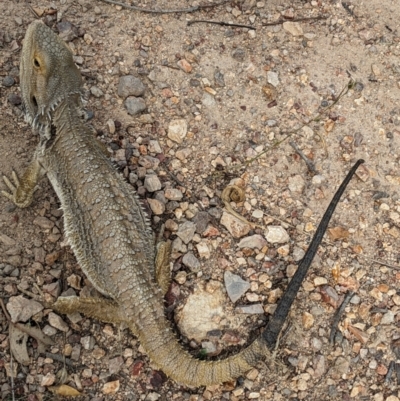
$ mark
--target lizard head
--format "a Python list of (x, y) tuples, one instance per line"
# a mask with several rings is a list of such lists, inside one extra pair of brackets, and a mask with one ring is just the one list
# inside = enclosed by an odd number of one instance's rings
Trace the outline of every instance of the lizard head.
[(74, 63), (71, 51), (63, 41), (49, 28), (40, 21), (35, 21), (28, 28), (24, 39), (21, 57), (20, 76), (20, 81), (22, 96), (22, 100), (25, 112), (26, 120), (36, 128), (49, 128), (51, 121), (51, 113), (58, 104), (69, 96), (74, 94), (81, 93), (82, 81), (80, 72)]

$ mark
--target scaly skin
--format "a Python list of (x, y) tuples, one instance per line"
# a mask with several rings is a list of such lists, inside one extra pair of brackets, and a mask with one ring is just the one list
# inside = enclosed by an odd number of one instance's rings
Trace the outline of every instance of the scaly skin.
[[(274, 327), (266, 331), (249, 346), (237, 354), (222, 360), (209, 362), (196, 360), (180, 346), (164, 314), (163, 297), (169, 282), (160, 272), (165, 266), (165, 258), (156, 258), (153, 235), (144, 212), (133, 190), (115, 170), (94, 137), (92, 128), (83, 120), (80, 96), (82, 85), (80, 74), (73, 61), (71, 53), (63, 41), (41, 22), (34, 22), (29, 26), (24, 41), (21, 59), (21, 88), (27, 119), (34, 127), (39, 129), (40, 141), (30, 165), (20, 180), (13, 174), (14, 184), (4, 178), (11, 193), (1, 192), (19, 207), (27, 207), (31, 203), (38, 179), (42, 174), (46, 174), (59, 198), (64, 215), (65, 234), (81, 268), (92, 284), (105, 298), (60, 297), (53, 306), (59, 312), (68, 314), (77, 311), (100, 320), (116, 324), (125, 322), (137, 337), (153, 362), (170, 377), (180, 383), (191, 386), (209, 385), (224, 382), (242, 375), (268, 354), (274, 344), (301, 283), (297, 283), (297, 290), (284, 295), (278, 318), (271, 320)], [(314, 245), (315, 250), (311, 252), (308, 265), (301, 269), (308, 269), (316, 249)], [(167, 247), (162, 247), (160, 254), (168, 253)]]

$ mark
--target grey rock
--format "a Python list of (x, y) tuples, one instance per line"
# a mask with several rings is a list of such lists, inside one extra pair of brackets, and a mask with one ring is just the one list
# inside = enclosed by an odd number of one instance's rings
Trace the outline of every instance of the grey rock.
[(234, 274), (227, 270), (224, 274), (224, 279), (225, 287), (227, 291), (229, 297), (233, 303), (237, 301), (240, 297), (244, 295), (246, 291), (250, 288), (250, 283), (244, 280), (239, 276)]
[(260, 235), (257, 234), (243, 238), (239, 243), (238, 246), (239, 248), (262, 249), (266, 244), (267, 246), (267, 241)]
[(85, 350), (92, 350), (94, 347), (95, 343), (95, 339), (91, 336), (85, 336), (81, 338), (80, 342)]
[(147, 155), (143, 156), (140, 156), (138, 162), (139, 165), (146, 168), (146, 169), (150, 169), (154, 170), (157, 169), (160, 163), (160, 161), (158, 158)]
[(305, 251), (302, 249), (298, 247), (294, 247), (292, 254), (294, 261), (298, 262), (303, 259), (304, 255), (305, 255)]
[(2, 82), (2, 85), (5, 87), (10, 87), (14, 85), (15, 83), (15, 82), (14, 78), (10, 76), (6, 76), (6, 78), (5, 76)]
[(170, 213), (172, 212), (180, 206), (178, 202), (173, 200), (174, 201), (169, 201), (166, 205), (166, 211)]
[(33, 222), (36, 226), (37, 225), (43, 229), (44, 229), (48, 230), (53, 228), (55, 224), (54, 222), (45, 217), (39, 216), (33, 220)]
[(0, 233), (0, 242), (4, 244), (5, 246), (10, 247), (15, 245), (16, 243), (16, 241), (10, 237), (9, 237), (5, 234)]
[(157, 199), (164, 204), (166, 204), (168, 202), (163, 191), (159, 191), (155, 193), (154, 198), (155, 199)]
[(238, 312), (246, 314), (264, 314), (264, 310), (262, 304), (258, 303), (259, 304), (246, 305), (238, 306), (236, 309)]
[(326, 370), (326, 368), (325, 357), (322, 355), (316, 355), (313, 360), (314, 375), (313, 376), (318, 379), (319, 378), (323, 376)]
[(216, 219), (220, 219), (222, 215), (222, 212), (220, 208), (215, 207), (208, 209), (208, 214), (214, 218)]
[(40, 303), (33, 300), (30, 300), (21, 296), (10, 297), (6, 307), (10, 315), (12, 323), (15, 323), (20, 321), (25, 322), (33, 316), (43, 310), (43, 306)]
[(92, 86), (90, 89), (91, 94), (97, 98), (99, 98), (103, 96), (103, 93), (101, 89), (96, 86)]
[(194, 252), (189, 251), (183, 256), (182, 261), (184, 265), (190, 268), (190, 270), (194, 272), (198, 272), (200, 269), (201, 265), (199, 261), (193, 253)]
[(69, 42), (78, 37), (78, 28), (74, 25), (69, 22), (64, 20), (58, 23), (57, 24), (57, 28), (59, 32), (61, 39), (67, 42)]
[(172, 251), (175, 252), (185, 253), (187, 252), (187, 248), (186, 246), (181, 239), (182, 238), (177, 237), (173, 240), (172, 247)]
[(160, 145), (158, 141), (156, 140), (151, 140), (149, 141), (149, 145), (148, 147), (149, 151), (154, 153), (158, 154), (162, 153), (162, 150)]
[(10, 94), (9, 94), (7, 98), (9, 103), (15, 106), (17, 106), (21, 104), (22, 102), (21, 98), (18, 94), (12, 93)]
[(161, 396), (159, 393), (153, 392), (149, 392), (151, 393), (148, 393), (145, 399), (145, 401), (158, 401)]
[(195, 215), (197, 216), (194, 216), (193, 221), (196, 225), (196, 231), (198, 234), (202, 234), (206, 229), (210, 220), (210, 216), (209, 213), (202, 211), (200, 211), (200, 212)]
[(129, 181), (131, 184), (135, 184), (138, 180), (139, 179), (137, 175), (135, 173), (131, 172), (129, 174)]
[(190, 82), (190, 86), (195, 87), (199, 87), (200, 85), (200, 81), (197, 79), (192, 78), (191, 80), (190, 78), (189, 84)]
[(213, 342), (209, 341), (203, 341), (201, 345), (202, 345), (202, 349), (208, 354), (214, 354), (217, 350), (216, 346)]
[(165, 195), (166, 199), (173, 201), (178, 201), (182, 199), (183, 195), (181, 191), (177, 189), (171, 188), (167, 188), (165, 191)]
[(346, 374), (349, 370), (350, 364), (350, 357), (346, 358), (341, 356), (339, 356), (336, 360), (333, 367), (331, 368), (332, 370), (332, 377), (336, 379), (342, 378), (342, 376)]
[(225, 85), (224, 76), (222, 72), (217, 68), (214, 72), (214, 77), (215, 85), (219, 87), (225, 87)]
[(117, 91), (119, 97), (125, 98), (129, 96), (133, 96), (137, 97), (143, 95), (145, 91), (145, 86), (142, 81), (138, 78), (131, 75), (127, 75), (120, 78)]
[(57, 330), (49, 325), (45, 325), (42, 330), (44, 334), (51, 337), (52, 336), (56, 334), (57, 334)]
[(382, 324), (380, 325), (385, 325), (392, 324), (394, 321), (394, 316), (395, 316), (393, 312), (391, 311), (387, 311), (383, 316), (380, 323)]
[(302, 176), (300, 175), (296, 175), (294, 176), (289, 178), (289, 183), (288, 185), (289, 189), (291, 192), (300, 193), (304, 190), (305, 186), (305, 182)]
[(81, 347), (79, 344), (77, 344), (73, 346), (70, 358), (75, 361), (78, 361), (80, 359)]
[(156, 174), (152, 174), (150, 175), (146, 175), (144, 182), (144, 186), (148, 192), (153, 192), (157, 191), (161, 189), (162, 185), (159, 179)]
[(124, 363), (123, 357), (121, 356), (119, 356), (109, 360), (108, 365), (110, 375), (111, 374), (115, 374), (119, 372), (121, 368)]
[(138, 98), (134, 97), (131, 96), (126, 99), (124, 103), (125, 107), (127, 110), (128, 114), (132, 115), (136, 115), (144, 111), (147, 107), (145, 102), (142, 98)]
[(210, 94), (206, 92), (205, 92), (202, 97), (201, 101), (204, 106), (209, 107), (214, 107), (216, 104), (215, 97)]
[(186, 244), (187, 244), (192, 240), (196, 230), (196, 226), (193, 222), (187, 221), (180, 225), (177, 234), (180, 239)]
[(61, 317), (53, 312), (50, 312), (48, 316), (49, 324), (53, 327), (61, 331), (66, 332), (69, 330), (69, 327), (64, 321)]
[(246, 54), (245, 50), (241, 48), (237, 48), (232, 52), (232, 56), (235, 60), (239, 61), (243, 61), (245, 58)]

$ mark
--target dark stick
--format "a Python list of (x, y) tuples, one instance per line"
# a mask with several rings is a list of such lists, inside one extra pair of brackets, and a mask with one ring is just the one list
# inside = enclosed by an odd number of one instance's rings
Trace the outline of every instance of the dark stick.
[(310, 159), (306, 157), (294, 141), (289, 141), (289, 145), (296, 151), (306, 164), (307, 167), (310, 172), (314, 174), (318, 174), (317, 170), (316, 170), (314, 165)]
[(286, 291), (280, 300), (275, 311), (262, 335), (268, 346), (271, 350), (274, 348), (279, 335), (288, 314), (291, 306), (306, 275), (320, 244), (335, 209), (349, 182), (359, 166), (365, 161), (360, 158), (351, 169), (337, 191), (324, 214), (304, 257), (300, 263), (297, 270), (289, 284)]
[(397, 384), (399, 384), (400, 382), (400, 363), (397, 363), (397, 361), (394, 365), (395, 373), (396, 371)]
[(334, 342), (334, 338), (336, 334), (339, 322), (344, 312), (345, 307), (347, 306), (354, 294), (354, 292), (353, 291), (349, 291), (346, 295), (341, 305), (337, 311), (336, 312), (334, 317), (330, 334), (330, 343), (332, 346)]
[(148, 9), (132, 5), (128, 5), (117, 1), (111, 0), (100, 0), (110, 4), (118, 5), (124, 8), (145, 13), (159, 14), (178, 13), (189, 13), (197, 11), (208, 8), (215, 7), (225, 4), (229, 0), (226, 0), (216, 3), (196, 6), (184, 9), (174, 9), (160, 10)]
[(389, 383), (391, 379), (395, 366), (395, 362), (392, 360), (389, 365), (388, 371), (385, 377), (385, 383)]
[(222, 26), (226, 26), (243, 28), (247, 28), (251, 30), (256, 30), (256, 28), (252, 26), (248, 25), (239, 24), (229, 23), (221, 21), (200, 20), (199, 20), (191, 20), (193, 21), (188, 21), (187, 24), (189, 26), (195, 23), (207, 23), (214, 24)]
[(73, 367), (75, 366), (74, 362), (73, 362), (69, 359), (64, 356), (56, 354), (46, 352), (45, 354), (46, 358), (50, 358), (56, 361), (63, 363), (68, 366)]

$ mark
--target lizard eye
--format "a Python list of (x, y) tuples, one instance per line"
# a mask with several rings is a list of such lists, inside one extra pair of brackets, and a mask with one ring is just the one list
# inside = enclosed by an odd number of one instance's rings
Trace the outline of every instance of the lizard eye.
[(36, 57), (34, 60), (34, 66), (39, 68), (40, 67), (40, 63)]

